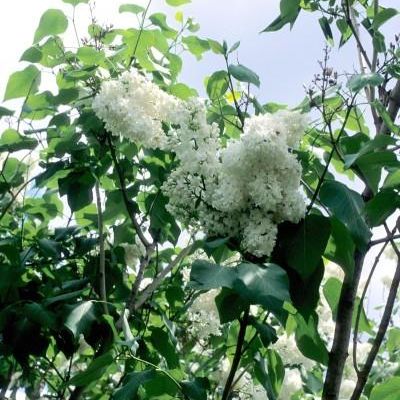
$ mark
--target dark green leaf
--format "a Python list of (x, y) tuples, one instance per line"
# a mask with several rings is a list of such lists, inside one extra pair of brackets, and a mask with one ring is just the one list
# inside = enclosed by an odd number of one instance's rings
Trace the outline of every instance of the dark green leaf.
[(218, 311), (220, 321), (222, 324), (238, 319), (242, 313), (246, 308), (248, 306), (248, 302), (241, 298), (240, 295), (235, 292), (231, 289), (223, 288), (220, 293), (216, 296), (215, 301)]
[(169, 368), (172, 369), (179, 367), (179, 358), (176, 351), (175, 347), (171, 341), (167, 332), (160, 328), (152, 327), (151, 330), (151, 336), (150, 340), (155, 349), (164, 357), (167, 362)]
[(14, 113), (15, 112), (4, 107), (0, 106), (0, 119), (5, 116), (12, 116)]
[(271, 344), (275, 343), (278, 339), (277, 334), (276, 336), (276, 331), (270, 324), (266, 323), (261, 323), (257, 321), (257, 319), (251, 316), (249, 320), (249, 323), (256, 328), (257, 331), (264, 346), (267, 347)]
[(312, 275), (319, 264), (321, 257), (324, 253), (331, 231), (331, 227), (329, 218), (314, 214), (307, 216), (298, 227), (297, 231), (289, 240), (290, 242), (287, 246), (288, 252), (286, 256), (287, 262), (289, 266), (298, 272), (303, 279), (307, 279)]
[(236, 65), (229, 65), (228, 70), (229, 73), (236, 79), (241, 82), (245, 82), (253, 84), (258, 87), (260, 86), (260, 80), (257, 74), (248, 68), (240, 64)]
[(154, 370), (149, 370), (145, 371), (137, 372), (132, 372), (128, 374), (124, 379), (122, 387), (115, 392), (112, 398), (114, 400), (131, 400), (135, 398), (137, 394), (139, 388), (142, 384), (151, 380), (155, 377), (156, 373)]
[(391, 189), (383, 189), (367, 203), (365, 207), (365, 214), (370, 225), (370, 226), (375, 227), (380, 225), (391, 215), (400, 207), (400, 199), (399, 195), (395, 190)]
[(320, 199), (323, 204), (328, 207), (335, 217), (343, 223), (351, 233), (354, 240), (358, 248), (364, 249), (372, 235), (363, 217), (363, 211), (364, 205), (362, 197), (356, 192), (348, 188), (342, 183), (334, 181), (326, 181), (322, 186), (320, 192)]
[(206, 378), (195, 378), (195, 380), (193, 381), (185, 381), (181, 382), (182, 388), (183, 393), (187, 396), (192, 400), (207, 400), (207, 389), (209, 385), (208, 379)]
[(76, 339), (78, 339), (80, 334), (86, 334), (90, 329), (92, 324), (96, 321), (99, 316), (96, 310), (96, 304), (90, 301), (86, 301), (73, 306), (68, 306), (68, 313), (65, 320), (64, 324), (73, 334)]
[(274, 313), (281, 314), (283, 303), (289, 299), (288, 286), (288, 282), (286, 274), (281, 268), (273, 264), (268, 264), (265, 266), (259, 266), (254, 264), (244, 263), (236, 267), (224, 267), (206, 262), (207, 261), (198, 260), (193, 263), (190, 276), (192, 288), (203, 290), (209, 290), (223, 287), (232, 289), (251, 304), (259, 304), (263, 306)]
[(328, 19), (324, 16), (319, 19), (319, 23), (326, 39), (329, 44), (332, 45), (333, 45), (333, 36), (332, 32)]
[(340, 265), (346, 274), (352, 274), (354, 269), (354, 255), (355, 247), (354, 242), (348, 230), (344, 224), (336, 218), (332, 216), (331, 221), (331, 227), (332, 229), (330, 238), (324, 256), (330, 260)]
[(296, 342), (299, 349), (303, 355), (324, 365), (327, 365), (328, 361), (328, 352), (324, 343), (318, 333), (316, 317), (310, 316), (307, 323), (304, 319), (298, 312), (295, 317), (297, 325), (295, 333)]
[(97, 380), (101, 378), (108, 368), (113, 364), (114, 358), (112, 352), (110, 351), (94, 359), (89, 365), (85, 371), (79, 373), (72, 377), (68, 383), (69, 385), (78, 386), (86, 386), (92, 382)]

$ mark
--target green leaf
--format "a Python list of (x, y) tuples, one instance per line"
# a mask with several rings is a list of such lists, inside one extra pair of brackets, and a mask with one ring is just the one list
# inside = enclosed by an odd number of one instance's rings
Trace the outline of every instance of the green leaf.
[(333, 36), (332, 32), (328, 19), (324, 16), (319, 19), (319, 23), (326, 39), (329, 44), (332, 45), (334, 44), (333, 40)]
[(347, 228), (341, 221), (334, 217), (331, 217), (331, 236), (328, 243), (324, 256), (333, 262), (334, 262), (341, 266), (343, 270), (346, 274), (352, 274), (354, 270), (354, 255), (355, 247), (354, 242)]
[(376, 385), (373, 388), (370, 395), (369, 400), (397, 400), (400, 392), (400, 376), (396, 376), (390, 378), (384, 382)]
[(67, 176), (58, 180), (59, 186), (59, 191), (61, 196), (67, 195), (68, 203), (72, 211), (77, 211), (88, 205), (92, 203), (93, 199), (93, 195), (92, 190), (95, 183), (95, 179), (93, 175), (87, 170), (82, 170), (80, 171), (74, 171), (70, 172)]
[(45, 328), (55, 329), (57, 324), (56, 323), (56, 314), (48, 310), (40, 304), (33, 302), (32, 303), (28, 303), (24, 305), (23, 309), (26, 316), (29, 320)]
[(11, 152), (19, 151), (20, 150), (27, 149), (27, 150), (36, 148), (38, 143), (35, 139), (28, 137), (20, 135), (16, 130), (10, 128), (3, 132), (0, 139), (0, 152), (6, 151)]
[(179, 6), (190, 3), (192, 1), (190, 0), (166, 0), (166, 3), (171, 6), (175, 6), (173, 7)]
[(137, 393), (140, 386), (145, 383), (151, 380), (155, 377), (156, 373), (154, 370), (145, 370), (147, 371), (136, 372), (132, 372), (126, 375), (123, 382), (123, 386), (115, 392), (112, 398), (114, 400), (130, 400), (136, 398)]
[(382, 119), (386, 127), (392, 132), (397, 135), (400, 135), (400, 126), (396, 125), (392, 119), (386, 108), (380, 101), (376, 100), (372, 103), (379, 115)]
[(134, 4), (124, 4), (119, 7), (119, 12), (121, 13), (128, 12), (136, 14), (142, 13), (145, 9), (141, 6)]
[(248, 302), (244, 300), (241, 296), (231, 289), (223, 288), (217, 296), (216, 295), (215, 301), (218, 311), (220, 322), (223, 324), (238, 319), (242, 313), (246, 308), (248, 306)]
[(321, 257), (324, 253), (331, 231), (331, 227), (329, 218), (314, 214), (307, 216), (298, 227), (297, 231), (289, 240), (287, 247), (288, 252), (286, 255), (286, 259), (289, 266), (298, 272), (303, 279), (308, 279), (315, 271), (319, 264)]
[(391, 189), (383, 189), (369, 201), (367, 203), (365, 207), (365, 214), (368, 221), (371, 227), (376, 227), (380, 225), (391, 215), (400, 207), (400, 199), (399, 195), (395, 190)]
[(113, 353), (110, 351), (94, 359), (89, 365), (85, 371), (79, 373), (74, 376), (69, 380), (68, 385), (79, 386), (86, 386), (92, 382), (97, 380), (101, 378), (108, 368), (113, 364), (114, 360)]
[(85, 65), (97, 65), (101, 63), (104, 59), (104, 55), (103, 53), (98, 51), (94, 48), (89, 46), (83, 46), (78, 49), (77, 54), (78, 59)]
[(399, 13), (396, 9), (392, 8), (383, 8), (385, 9), (381, 9), (374, 17), (372, 26), (374, 30), (377, 30), (385, 23), (390, 19), (395, 16), (399, 14)]
[(151, 335), (150, 340), (155, 349), (164, 357), (167, 362), (169, 368), (172, 369), (179, 367), (179, 358), (175, 347), (171, 341), (167, 332), (166, 332), (161, 328), (155, 327), (151, 327)]
[(388, 352), (393, 354), (394, 352), (398, 352), (400, 349), (400, 328), (394, 327), (390, 329), (389, 328), (388, 333), (387, 346)]
[(207, 93), (210, 99), (213, 100), (220, 98), (225, 94), (228, 88), (228, 75), (226, 71), (221, 70), (213, 73), (208, 80), (207, 85)]
[(257, 74), (248, 68), (240, 64), (236, 65), (229, 65), (228, 70), (229, 73), (236, 79), (241, 82), (245, 82), (253, 84), (258, 87), (260, 87), (260, 80)]
[(270, 324), (266, 323), (262, 323), (258, 322), (256, 318), (255, 318), (251, 316), (250, 315), (249, 322), (252, 326), (254, 326), (257, 331), (264, 346), (267, 347), (271, 344), (276, 342), (278, 339), (277, 334), (276, 336), (276, 331)]
[(394, 171), (389, 173), (386, 178), (383, 185), (383, 188), (395, 188), (400, 186), (400, 169), (398, 169)]
[(279, 30), (289, 22), (292, 27), (296, 20), (301, 9), (300, 6), (300, 0), (281, 0), (280, 5), (280, 15), (269, 25), (261, 32), (270, 32)]
[(62, 11), (58, 9), (49, 9), (43, 14), (40, 20), (38, 28), (36, 30), (34, 38), (34, 43), (36, 43), (47, 36), (51, 36), (60, 34), (65, 32), (68, 26), (68, 21), (66, 17)]
[(233, 52), (238, 49), (240, 45), (240, 41), (237, 41), (237, 43), (236, 41), (228, 51), (228, 55), (229, 54)]
[(76, 339), (78, 339), (80, 334), (85, 334), (89, 331), (92, 324), (96, 321), (99, 316), (96, 310), (95, 302), (90, 301), (86, 301), (73, 306), (67, 306), (68, 314), (65, 320), (64, 324), (73, 334)]
[(79, 4), (83, 3), (86, 4), (90, 1), (88, 0), (61, 0), (65, 3), (70, 4), (75, 7), (76, 6)]
[(22, 55), (20, 59), (20, 61), (25, 61), (33, 63), (36, 63), (41, 61), (43, 55), (41, 50), (39, 48), (35, 47), (31, 47), (25, 51)]
[(296, 342), (299, 349), (303, 355), (324, 365), (327, 365), (329, 356), (325, 345), (318, 333), (317, 326), (317, 322), (315, 316), (310, 316), (307, 322), (304, 319), (298, 312), (295, 316), (297, 325), (295, 333)]
[(10, 77), (7, 84), (5, 93), (4, 100), (8, 100), (22, 97), (26, 97), (30, 94), (33, 94), (37, 92), (40, 82), (40, 72), (34, 65), (30, 65), (23, 70), (13, 73)]
[(251, 304), (259, 304), (278, 315), (282, 314), (282, 307), (284, 302), (289, 300), (288, 286), (288, 282), (286, 274), (281, 268), (273, 264), (268, 264), (265, 266), (260, 266), (248, 263), (243, 263), (236, 267), (224, 267), (201, 260), (197, 260), (193, 264), (191, 271), (190, 278), (192, 287), (199, 290), (206, 290), (215, 289), (223, 287), (232, 289)]
[(15, 112), (11, 110), (4, 107), (0, 106), (0, 119), (5, 116), (12, 116), (14, 113)]
[(225, 54), (225, 52), (223, 46), (218, 42), (214, 40), (210, 39), (208, 39), (208, 42), (212, 51), (216, 54)]
[(210, 45), (208, 41), (209, 40), (204, 40), (192, 35), (192, 36), (183, 37), (182, 41), (187, 47), (190, 52), (199, 60), (202, 58), (203, 53), (209, 50), (210, 49)]
[(182, 390), (182, 391), (189, 399), (194, 400), (207, 400), (207, 390), (205, 390), (209, 387), (209, 383), (207, 378), (195, 378), (195, 380), (193, 381), (185, 381), (181, 382)]
[(45, 257), (47, 257), (58, 260), (60, 258), (62, 246), (57, 242), (53, 240), (45, 238), (43, 238), (38, 240), (38, 242), (39, 248)]
[(356, 244), (359, 249), (364, 249), (369, 241), (371, 233), (363, 217), (363, 211), (364, 205), (362, 197), (356, 192), (348, 188), (343, 184), (336, 181), (325, 181), (320, 190), (320, 201), (332, 212), (334, 216), (344, 224), (350, 232)]
[(176, 83), (178, 84), (171, 85), (169, 88), (169, 92), (175, 96), (183, 100), (187, 100), (193, 97), (199, 96), (196, 90), (182, 83)]
[(348, 88), (354, 92), (358, 92), (366, 87), (371, 86), (377, 86), (381, 85), (384, 81), (384, 80), (383, 76), (377, 73), (367, 73), (363, 74), (360, 74), (354, 75), (348, 80), (347, 84)]

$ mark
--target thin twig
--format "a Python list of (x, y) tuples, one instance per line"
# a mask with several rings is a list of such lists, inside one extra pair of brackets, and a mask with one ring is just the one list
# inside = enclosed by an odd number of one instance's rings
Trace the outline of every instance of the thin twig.
[(107, 301), (106, 284), (105, 261), (104, 233), (104, 229), (103, 220), (101, 200), (99, 182), (97, 181), (95, 185), (96, 200), (97, 206), (98, 221), (99, 243), (99, 265), (100, 287), (100, 295), (103, 305), (104, 313), (108, 315), (109, 313)]
[(240, 329), (238, 334), (238, 338), (235, 352), (231, 367), (224, 389), (221, 400), (228, 400), (232, 388), (232, 384), (238, 368), (240, 363), (240, 361), (242, 354), (242, 348), (244, 343), (245, 335), (248, 323), (249, 315), (249, 307), (247, 307), (241, 320), (240, 321)]

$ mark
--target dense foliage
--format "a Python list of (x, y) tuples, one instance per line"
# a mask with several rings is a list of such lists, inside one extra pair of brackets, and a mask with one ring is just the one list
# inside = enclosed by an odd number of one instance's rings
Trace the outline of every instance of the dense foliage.
[[(395, 315), (400, 305), (397, 295), (400, 280), (399, 219), (400, 197), (399, 125), (396, 120), (400, 105), (400, 60), (399, 37), (385, 37), (385, 23), (398, 17), (398, 10), (381, 6), (377, 0), (280, 0), (280, 15), (262, 32), (269, 34), (295, 22), (306, 12), (316, 15), (327, 42), (319, 70), (294, 111), (275, 103), (262, 104), (251, 91), (261, 83), (256, 72), (234, 61), (241, 43), (229, 44), (198, 36), (199, 26), (178, 9), (173, 23), (162, 13), (132, 3), (122, 5), (119, 11), (137, 17), (137, 26), (127, 29), (98, 24), (90, 0), (62, 0), (71, 6), (71, 19), (58, 9), (47, 10), (39, 21), (32, 46), (22, 54), (23, 67), (9, 77), (3, 101), (21, 99), (20, 107), (0, 106), (0, 117), (6, 128), (0, 137), (0, 398), (14, 398), (19, 393), (31, 399), (254, 399), (285, 400), (318, 399), (400, 399), (400, 329)], [(179, 81), (183, 51), (200, 59), (210, 50), (222, 58), (227, 67), (205, 78), (206, 99), (200, 99), (197, 90)], [(381, 319), (369, 318), (364, 308), (367, 290), (384, 254), (398, 265), (386, 283)], [(342, 74), (329, 64), (330, 48), (353, 45), (360, 71)], [(64, 45), (63, 34), (75, 27), (75, 10), (89, 6), (93, 17), (85, 37), (76, 37), (77, 48)], [(379, 250), (370, 271), (364, 262), (375, 248)], [(190, 0), (165, 0), (171, 7), (180, 7)]]

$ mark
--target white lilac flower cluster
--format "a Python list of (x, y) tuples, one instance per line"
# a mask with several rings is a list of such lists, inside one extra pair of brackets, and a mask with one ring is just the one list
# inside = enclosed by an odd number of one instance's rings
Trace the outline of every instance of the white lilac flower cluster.
[(254, 116), (246, 120), (243, 134), (240, 139), (229, 142), (224, 148), (219, 138), (218, 126), (207, 122), (205, 104), (197, 99), (182, 101), (164, 92), (136, 71), (132, 73), (124, 73), (119, 80), (105, 82), (93, 104), (94, 111), (105, 123), (106, 128), (116, 135), (121, 135), (147, 148), (159, 148), (172, 151), (179, 163), (163, 186), (163, 192), (169, 199), (168, 210), (186, 225), (201, 229), (209, 235), (231, 237), (241, 242), (242, 250), (258, 256), (269, 256), (274, 246), (278, 224), (284, 221), (298, 222), (304, 215), (305, 203), (300, 190), (301, 166), (292, 150), (297, 147), (306, 125), (306, 120), (300, 113), (281, 110), (273, 114)]
[(163, 147), (165, 144), (165, 135), (162, 126), (163, 121), (168, 120), (171, 110), (180, 103), (177, 99), (169, 95), (147, 79), (136, 70), (130, 72), (124, 72), (119, 79), (104, 81), (101, 86), (99, 94), (94, 98), (92, 106), (97, 116), (105, 122), (106, 129), (115, 135), (122, 136), (136, 143), (148, 148)]
[(239, 140), (229, 142), (226, 147), (222, 147), (218, 138), (217, 126), (207, 124), (204, 105), (193, 100), (190, 104), (191, 114), (183, 117), (177, 132), (172, 150), (176, 152), (180, 165), (171, 175), (162, 188), (169, 199), (168, 210), (189, 226), (198, 225), (210, 235), (232, 237), (240, 242), (243, 250), (258, 256), (270, 256), (274, 246), (277, 232), (277, 224), (286, 221), (297, 222), (304, 216), (305, 206), (304, 198), (299, 190), (301, 173), (301, 167), (291, 149), (297, 145), (305, 127), (305, 119), (301, 114), (285, 111), (281, 111), (271, 115), (253, 116), (246, 121), (243, 134)]
[(188, 318), (191, 323), (190, 331), (195, 337), (201, 341), (208, 339), (210, 335), (218, 336), (221, 335), (219, 315), (215, 302), (215, 298), (219, 291), (215, 289), (198, 295), (188, 310)]

